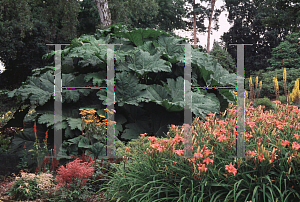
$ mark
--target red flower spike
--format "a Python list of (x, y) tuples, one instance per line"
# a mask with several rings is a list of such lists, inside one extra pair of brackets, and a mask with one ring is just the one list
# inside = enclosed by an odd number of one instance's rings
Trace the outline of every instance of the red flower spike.
[(37, 132), (36, 125), (36, 121), (34, 124), (34, 132), (36, 133)]

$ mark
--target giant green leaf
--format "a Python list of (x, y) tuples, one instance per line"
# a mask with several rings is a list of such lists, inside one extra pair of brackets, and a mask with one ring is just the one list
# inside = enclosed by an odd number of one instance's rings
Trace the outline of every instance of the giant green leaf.
[(31, 77), (27, 85), (24, 85), (20, 88), (10, 93), (8, 93), (9, 96), (18, 95), (20, 94), (22, 96), (22, 100), (26, 100), (29, 95), (30, 102), (32, 105), (35, 104), (43, 105), (50, 99), (53, 94), (54, 78), (54, 77), (48, 70), (48, 72), (44, 74), (40, 77)]
[(156, 54), (152, 56), (147, 52), (142, 51), (144, 50), (137, 50), (133, 52), (132, 57), (131, 55), (128, 63), (127, 61), (127, 67), (140, 75), (143, 75), (149, 72), (154, 72), (156, 73), (164, 71), (165, 72), (171, 72), (171, 65), (166, 63), (166, 61), (162, 59), (160, 59), (161, 54), (159, 53)]
[(169, 35), (164, 31), (151, 29), (149, 28), (143, 29), (139, 28), (131, 31), (121, 32), (117, 32), (116, 35), (119, 36), (126, 38), (133, 42), (136, 46), (140, 46), (143, 45), (144, 41), (144, 39), (151, 37), (155, 39), (159, 36), (163, 34)]
[(173, 37), (168, 37), (164, 35), (160, 35), (162, 36), (159, 36), (158, 41), (159, 45), (163, 48), (159, 50), (163, 50), (163, 55), (168, 58), (168, 59), (171, 63), (175, 63), (179, 61), (184, 59), (185, 50), (185, 46), (183, 45), (176, 45), (180, 43), (178, 42), (182, 42), (185, 40), (183, 39), (177, 39)]
[[(120, 73), (117, 73), (116, 76), (115, 98), (115, 102), (120, 106), (123, 106), (125, 102), (128, 104), (136, 105), (137, 106), (139, 102), (141, 96), (145, 94), (142, 90), (146, 89), (146, 85), (139, 84), (137, 78), (130, 74), (128, 75), (124, 72)], [(97, 92), (97, 96), (99, 96), (99, 100), (103, 100), (103, 105), (110, 105), (114, 103), (114, 100), (109, 99), (107, 100), (107, 91), (106, 89), (102, 89)], [(111, 95), (114, 95), (112, 94), (108, 93)]]
[(106, 84), (105, 81), (107, 76), (106, 75), (106, 71), (102, 71), (104, 72), (98, 72), (88, 73), (84, 78), (85, 81), (87, 82), (92, 79), (94, 87), (95, 86), (101, 86), (102, 84), (102, 87), (107, 85)]

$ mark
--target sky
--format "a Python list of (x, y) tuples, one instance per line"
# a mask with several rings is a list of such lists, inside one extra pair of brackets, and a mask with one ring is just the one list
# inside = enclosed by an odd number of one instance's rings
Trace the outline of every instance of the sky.
[[(221, 42), (220, 37), (223, 33), (228, 31), (229, 30), (231, 26), (227, 20), (228, 11), (224, 10), (219, 17), (219, 21), (218, 26), (219, 24), (219, 29), (218, 31), (212, 30), (212, 34), (210, 40), (210, 50), (212, 49), (213, 45), (214, 39), (219, 42)], [(198, 33), (197, 31), (197, 37), (201, 41), (197, 41), (198, 46), (199, 44), (205, 48), (206, 48), (207, 44), (207, 33)], [(174, 33), (179, 36), (182, 37), (191, 39), (193, 38), (192, 33), (193, 31), (188, 32), (183, 30), (175, 30)], [(215, 9), (220, 9), (221, 5), (225, 5), (225, 1), (223, 0), (216, 0), (215, 7)], [(3, 64), (0, 60), (0, 72), (4, 70)], [(205, 19), (204, 23), (207, 28), (208, 26), (208, 19)], [(208, 3), (203, 2), (205, 3), (200, 4), (208, 8)], [(195, 3), (200, 3), (200, 0), (196, 0)], [(212, 22), (212, 27), (214, 27), (215, 22)], [(186, 18), (182, 18), (187, 21), (189, 20)]]
[[(221, 42), (221, 38), (220, 40), (221, 34), (222, 36), (224, 32), (228, 32), (231, 26), (227, 20), (227, 18), (228, 12), (225, 10), (220, 14), (219, 19), (218, 26), (219, 24), (219, 30), (217, 31), (212, 29), (212, 34), (210, 37), (210, 50), (212, 49), (214, 40)], [(201, 45), (202, 47), (206, 48), (207, 44), (207, 32), (205, 33), (201, 33), (197, 32), (197, 37), (201, 41), (197, 41), (197, 45)], [(192, 33), (193, 31), (188, 32), (183, 30), (175, 30), (174, 32), (175, 34), (180, 36), (181, 37), (192, 39), (193, 38)], [(214, 9), (221, 9), (221, 5), (225, 5), (225, 0), (216, 0), (215, 7)], [(205, 27), (208, 27), (209, 21), (208, 19), (205, 19), (204, 22)], [(207, 8), (209, 3), (202, 2), (201, 5)], [(200, 0), (196, 0), (195, 2), (200, 4)], [(213, 21), (211, 26), (214, 27), (215, 22)], [(182, 18), (187, 21), (188, 21), (188, 18)]]

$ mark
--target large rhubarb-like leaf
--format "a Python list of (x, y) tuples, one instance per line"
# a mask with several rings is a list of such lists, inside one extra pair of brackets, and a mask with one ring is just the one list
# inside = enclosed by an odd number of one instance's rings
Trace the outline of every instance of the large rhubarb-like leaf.
[(116, 35), (117, 36), (123, 37), (128, 39), (133, 42), (136, 46), (140, 46), (143, 45), (145, 40), (143, 40), (151, 37), (155, 39), (159, 36), (163, 34), (168, 34), (164, 31), (151, 29), (148, 28), (144, 29), (139, 28), (131, 31), (121, 32), (117, 32)]
[(28, 82), (27, 80), (28, 85), (24, 85), (20, 88), (16, 90), (9, 92), (7, 96), (12, 97), (15, 95), (21, 95), (23, 101), (29, 97), (30, 101), (30, 102), (33, 106), (33, 104), (44, 105), (53, 95), (54, 77), (48, 70), (48, 72), (44, 74), (40, 77), (31, 77)]
[[(115, 101), (119, 106), (123, 106), (125, 103), (138, 106), (139, 101), (140, 103), (140, 97), (146, 93), (142, 91), (146, 88), (146, 85), (140, 84), (138, 83), (138, 79), (132, 75), (131, 74), (127, 74), (124, 72), (121, 73), (117, 73), (116, 76), (116, 85), (115, 89), (116, 93), (115, 97)], [(103, 105), (110, 105), (114, 103), (114, 100), (108, 99), (107, 101), (107, 91), (106, 89), (102, 89), (96, 94), (98, 95), (100, 100), (103, 100)], [(110, 92), (109, 93), (111, 96)]]
[(146, 52), (145, 51), (136, 49), (138, 50), (133, 51), (126, 65), (129, 69), (137, 73), (142, 76), (143, 75), (148, 73), (149, 72), (154, 72), (156, 73), (164, 71), (165, 72), (171, 72), (171, 64), (168, 64), (166, 60), (160, 59), (161, 54), (159, 53), (154, 54), (156, 55), (151, 56), (150, 53)]
[[(185, 48), (185, 46), (183, 45), (176, 45), (185, 40), (183, 39), (177, 39), (173, 37), (169, 37), (162, 35), (160, 37), (159, 35), (158, 42), (159, 44), (162, 48), (159, 49), (163, 51), (163, 56), (165, 56), (171, 63), (175, 63), (181, 60), (184, 60)], [(187, 42), (183, 43), (184, 44)]]

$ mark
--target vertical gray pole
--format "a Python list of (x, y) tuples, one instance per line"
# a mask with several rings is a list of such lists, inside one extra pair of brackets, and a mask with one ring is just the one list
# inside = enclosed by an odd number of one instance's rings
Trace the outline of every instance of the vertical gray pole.
[(59, 150), (59, 149), (62, 144), (62, 96), (61, 98), (62, 87), (61, 68), (62, 68), (61, 63), (61, 45), (59, 44), (55, 44), (55, 73), (54, 71), (55, 79), (55, 83), (54, 81), (55, 87), (55, 91), (54, 95), (55, 99), (54, 108), (54, 145), (58, 154)]
[(114, 100), (114, 103), (111, 105), (107, 105), (107, 110), (108, 108), (107, 115), (107, 120), (108, 125), (107, 128), (107, 152), (108, 158), (114, 158), (115, 156), (115, 148), (114, 139), (115, 129), (114, 124), (111, 123), (114, 121), (114, 113), (111, 114), (108, 112), (114, 112), (114, 107), (115, 101), (114, 96), (115, 98), (114, 83), (114, 77), (115, 73), (114, 66), (114, 44), (107, 44), (107, 101), (110, 100)]
[(237, 131), (236, 142), (237, 156), (231, 156), (228, 158), (245, 158), (245, 142), (244, 138), (245, 126), (245, 98), (244, 79), (245, 75), (244, 74), (244, 45), (253, 45), (251, 44), (228, 44), (231, 45), (237, 45), (237, 76), (239, 76), (243, 79), (237, 79)]
[(59, 154), (59, 150), (62, 144), (62, 97), (61, 93), (62, 91), (62, 87), (61, 68), (62, 70), (61, 61), (61, 45), (70, 45), (68, 44), (45, 44), (48, 45), (55, 45), (55, 65), (54, 76), (55, 74), (54, 83), (54, 99), (55, 97), (54, 106), (54, 149), (56, 149), (55, 157), (55, 159), (58, 152)]
[[(184, 150), (185, 148), (184, 154), (184, 158), (193, 158), (192, 151), (192, 111), (191, 113), (192, 106), (192, 102), (191, 81), (191, 45), (189, 44), (175, 44), (178, 45), (185, 45), (185, 58), (184, 79), (184, 101), (185, 105), (184, 110)], [(179, 158), (182, 156), (175, 156)]]
[[(107, 124), (108, 122), (107, 131), (107, 154), (108, 158), (122, 158), (120, 157), (115, 156), (115, 149), (116, 151), (114, 139), (115, 133), (114, 113), (111, 114), (110, 112), (114, 112), (114, 110), (115, 96), (114, 87), (115, 89), (114, 78), (115, 73), (114, 66), (114, 46), (117, 45), (124, 45), (122, 44), (98, 44), (101, 45), (105, 45), (107, 46), (107, 110), (108, 108), (107, 115)], [(108, 102), (109, 100), (113, 100), (114, 102), (113, 104), (109, 105)]]

